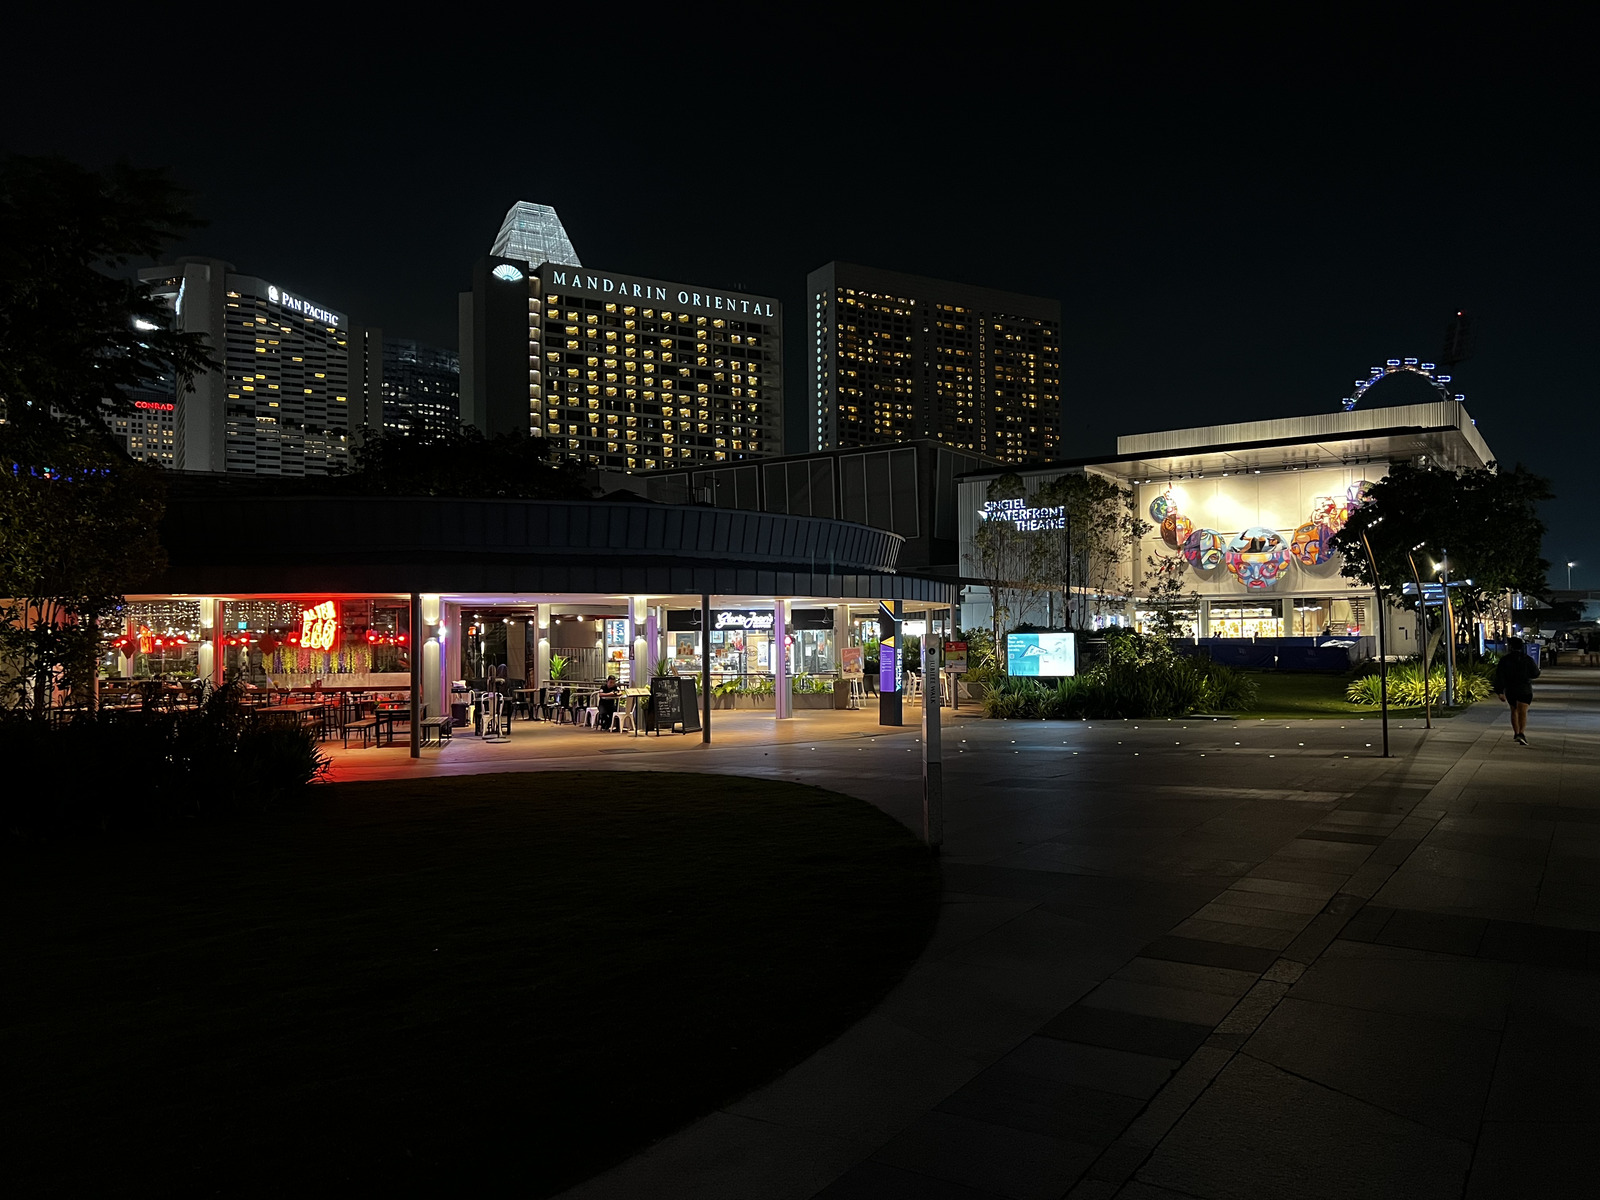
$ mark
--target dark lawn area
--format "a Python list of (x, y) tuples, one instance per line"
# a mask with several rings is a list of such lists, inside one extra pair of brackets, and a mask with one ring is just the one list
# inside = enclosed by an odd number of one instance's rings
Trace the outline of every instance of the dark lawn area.
[(9, 1188), (16, 1195), (401, 1193), (541, 1195), (576, 1181), (774, 1076), (863, 1016), (914, 960), (932, 929), (939, 893), (936, 865), (900, 824), (862, 802), (801, 785), (702, 774), (548, 773), (324, 786), (305, 810), (103, 845), (8, 851), (1, 1051)]
[[(1258, 684), (1259, 694), (1255, 708), (1239, 713), (1240, 719), (1335, 717), (1380, 720), (1379, 707), (1350, 704), (1346, 698), (1349, 679), (1342, 673), (1254, 671), (1248, 674)], [(1390, 705), (1390, 718), (1421, 718), (1423, 708)], [(1435, 719), (1456, 714), (1437, 702), (1432, 710)]]

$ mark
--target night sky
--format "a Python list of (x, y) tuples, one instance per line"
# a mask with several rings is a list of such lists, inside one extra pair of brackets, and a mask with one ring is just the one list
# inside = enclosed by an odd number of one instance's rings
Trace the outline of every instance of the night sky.
[[(10, 20), (0, 148), (170, 167), (211, 224), (177, 252), (213, 254), (393, 334), (456, 346), (456, 297), (515, 199), (554, 205), (586, 266), (775, 295), (787, 305), (788, 432), (796, 449), (804, 427), (804, 275), (833, 258), (1059, 298), (1064, 321), (1064, 457), (1111, 452), (1117, 433), (1335, 410), (1355, 380), (1389, 357), (1437, 358), (1448, 318), (1460, 308), (1475, 319), (1476, 353), (1453, 376), (1496, 455), (1552, 478), (1559, 499), (1546, 507), (1551, 582), (1600, 588), (1600, 535), (1596, 531), (1597, 181), (1593, 73), (1577, 29), (1473, 27), (1464, 9), (1424, 26), (1330, 24), (1278, 30), (1177, 29), (1101, 30), (1024, 17), (1005, 27), (974, 9), (914, 24), (798, 6), (783, 22), (713, 5), (588, 9), (590, 24), (557, 25), (531, 4), (480, 22), (437, 7), (420, 23), (397, 7), (320, 41), (330, 25), (313, 9), (255, 8), (213, 36), (112, 20)], [(1426, 385), (1402, 377), (1373, 389), (1368, 405), (1429, 400)]]

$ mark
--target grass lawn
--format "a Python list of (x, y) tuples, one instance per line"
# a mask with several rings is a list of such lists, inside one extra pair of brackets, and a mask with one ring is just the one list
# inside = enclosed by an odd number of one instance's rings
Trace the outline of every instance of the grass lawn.
[(937, 867), (901, 825), (867, 804), (803, 785), (707, 775), (570, 772), (318, 787), (308, 809), (118, 843), (9, 852), (0, 1054), (7, 1066), (2, 1117), (12, 1149), (6, 1171), (15, 1195), (404, 1193), (542, 1195), (573, 1183), (772, 1077), (863, 1016), (914, 960), (931, 931), (938, 904)]
[[(1350, 704), (1345, 698), (1348, 681), (1342, 673), (1285, 672), (1253, 671), (1248, 673), (1258, 686), (1259, 692), (1256, 707), (1240, 714), (1240, 718), (1290, 718), (1331, 717), (1380, 719), (1379, 707)], [(1390, 706), (1390, 718), (1421, 718), (1423, 708)], [(1433, 710), (1434, 718), (1453, 716), (1457, 712), (1436, 704)]]

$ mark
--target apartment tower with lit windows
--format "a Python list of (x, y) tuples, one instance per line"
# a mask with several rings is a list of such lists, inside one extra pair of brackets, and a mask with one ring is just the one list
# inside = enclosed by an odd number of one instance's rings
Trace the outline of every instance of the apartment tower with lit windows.
[(352, 415), (364, 408), (364, 397), (352, 404), (348, 317), (265, 280), (237, 274), (230, 263), (208, 258), (181, 258), (173, 264), (142, 269), (138, 276), (165, 305), (172, 328), (203, 334), (219, 367), (194, 379), (192, 389), (175, 388), (174, 454), (165, 463), (183, 470), (298, 476), (331, 474), (347, 463), (353, 426)]
[(1058, 301), (833, 261), (808, 275), (812, 344), (807, 366), (809, 388), (808, 439), (813, 450), (888, 444), (924, 438), (1009, 463), (1046, 460), (1057, 456), (1060, 438), (1060, 306)]

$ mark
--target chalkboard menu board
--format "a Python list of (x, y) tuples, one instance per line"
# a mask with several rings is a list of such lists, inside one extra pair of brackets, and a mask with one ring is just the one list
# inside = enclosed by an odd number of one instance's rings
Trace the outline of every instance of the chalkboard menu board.
[(651, 678), (652, 705), (657, 733), (673, 730), (675, 726), (681, 724), (683, 733), (698, 732), (701, 727), (695, 680), (688, 677), (667, 676)]

